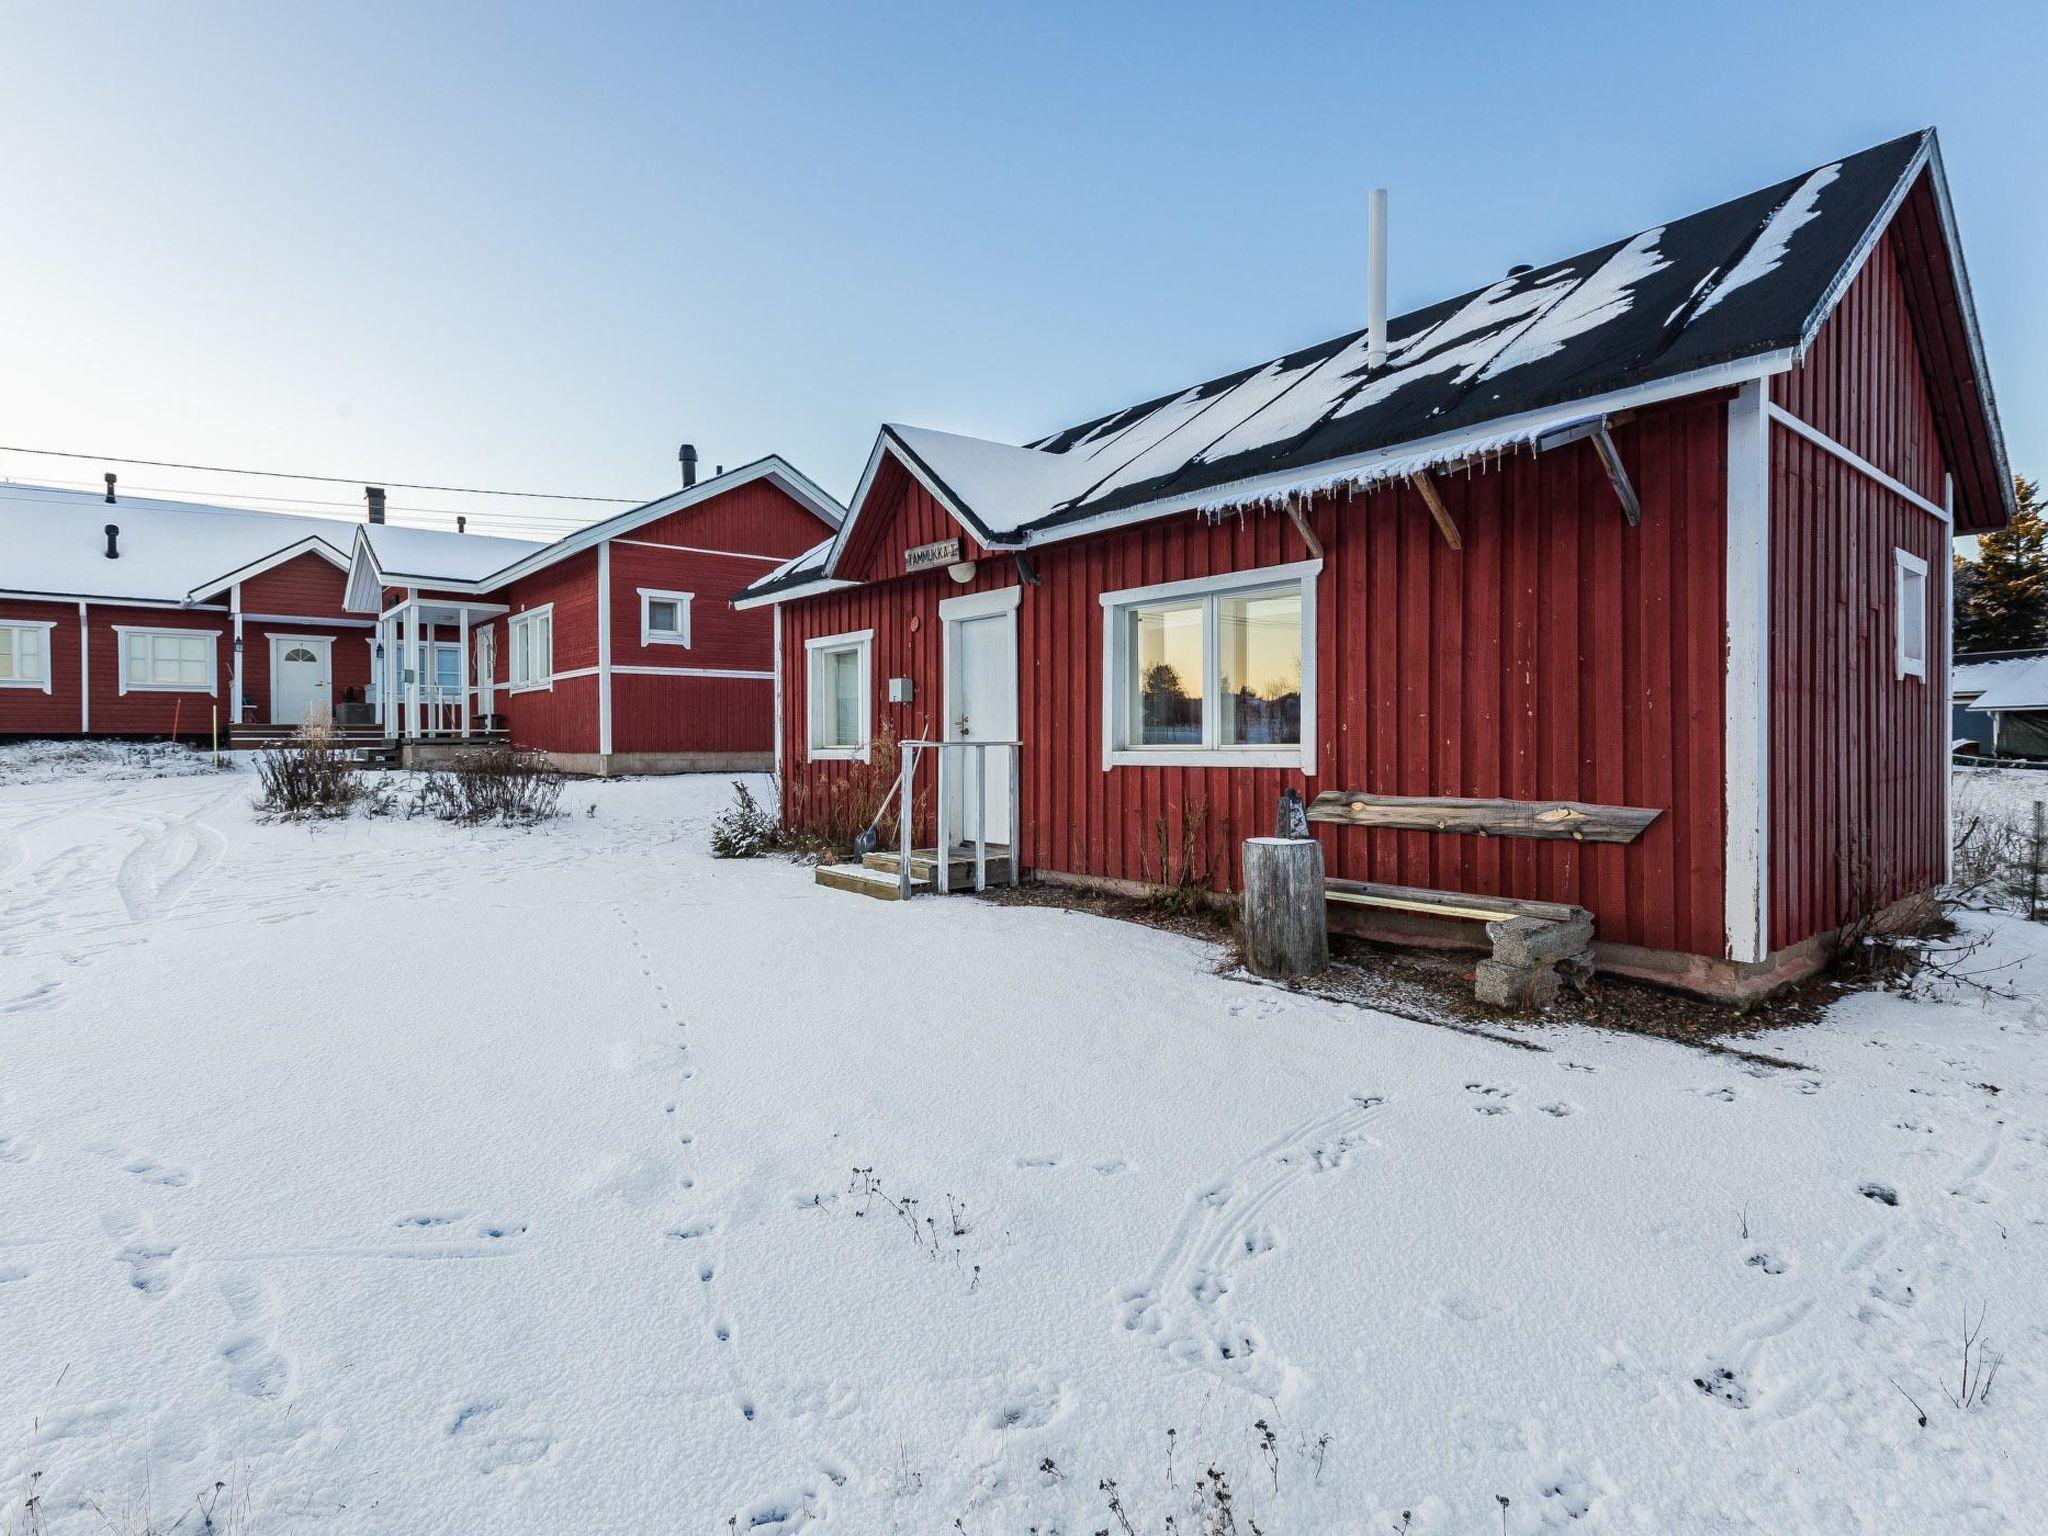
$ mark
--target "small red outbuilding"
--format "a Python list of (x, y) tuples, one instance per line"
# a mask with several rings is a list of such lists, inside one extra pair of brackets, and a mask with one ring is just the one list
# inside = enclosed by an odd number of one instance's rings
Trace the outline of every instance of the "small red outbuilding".
[[(997, 742), (977, 792), (967, 749), (922, 750), (948, 767), (947, 822), (1047, 876), (1116, 883), (1195, 878), (1232, 890), (1240, 838), (1270, 831), (1279, 791), (1340, 792), (1383, 817), (1379, 825), (1319, 825), (1330, 873), (1350, 879), (1583, 905), (1595, 915), (1600, 965), (1721, 994), (1753, 994), (1811, 966), (1844, 923), (1926, 892), (1946, 875), (1948, 579), (1953, 536), (2001, 526), (2013, 493), (1932, 131), (1876, 147), (1702, 212), (1392, 320), (1383, 357), (1359, 331), (1016, 447), (910, 427), (884, 427), (842, 528), (739, 599), (777, 612), (783, 813), (795, 823), (874, 809), (899, 741)], [(1458, 830), (1455, 801), (1652, 811), (1632, 841), (1477, 836)], [(919, 843), (935, 836), (930, 766), (915, 787)]]

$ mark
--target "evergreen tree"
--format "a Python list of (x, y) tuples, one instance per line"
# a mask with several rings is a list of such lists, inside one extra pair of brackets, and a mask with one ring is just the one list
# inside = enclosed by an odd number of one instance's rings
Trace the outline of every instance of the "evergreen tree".
[(1959, 652), (2020, 650), (2048, 646), (2048, 527), (2036, 482), (2014, 476), (2019, 511), (2006, 528), (1980, 536), (1978, 560), (1973, 564), (1958, 560), (1955, 594), (1955, 649)]

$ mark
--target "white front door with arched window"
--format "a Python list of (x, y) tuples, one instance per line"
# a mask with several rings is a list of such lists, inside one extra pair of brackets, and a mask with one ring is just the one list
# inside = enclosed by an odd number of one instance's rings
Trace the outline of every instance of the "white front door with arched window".
[(331, 637), (272, 635), (270, 639), (271, 667), (271, 723), (293, 727), (312, 721), (325, 724), (332, 716), (332, 694)]

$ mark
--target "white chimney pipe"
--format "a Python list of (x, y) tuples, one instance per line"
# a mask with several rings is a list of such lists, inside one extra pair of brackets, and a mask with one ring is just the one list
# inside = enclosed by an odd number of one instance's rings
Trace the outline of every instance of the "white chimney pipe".
[(1387, 359), (1387, 189), (1375, 188), (1370, 193), (1368, 211), (1368, 269), (1369, 295), (1367, 368), (1374, 371), (1384, 366)]

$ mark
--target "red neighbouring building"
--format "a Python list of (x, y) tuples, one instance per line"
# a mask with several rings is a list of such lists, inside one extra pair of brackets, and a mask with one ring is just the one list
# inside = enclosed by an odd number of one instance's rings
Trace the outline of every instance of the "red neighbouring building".
[(566, 771), (595, 774), (765, 769), (774, 761), (774, 630), (769, 615), (735, 610), (735, 594), (837, 528), (844, 509), (785, 461), (772, 456), (697, 483), (694, 453), (686, 448), (684, 488), (546, 545), (366, 522), (356, 530), (347, 579), (347, 608), (372, 626), (374, 724), (414, 755), (489, 734), (546, 753)]
[(365, 523), (18, 485), (0, 485), (0, 737), (182, 737), (248, 747), (280, 738), (312, 717), (333, 720), (350, 739), (418, 746), (496, 739), (543, 751), (572, 773), (655, 772), (768, 767), (774, 737), (772, 619), (732, 609), (733, 595), (838, 525), (843, 509), (782, 460), (770, 458), (698, 484), (688, 457), (684, 489), (549, 544), (389, 525), (373, 488)]
[[(1834, 930), (1938, 886), (1947, 862), (1948, 582), (1952, 537), (2002, 526), (2013, 494), (1937, 146), (1931, 131), (1900, 139), (1568, 260), (1514, 270), (1491, 286), (1393, 319), (1378, 354), (1369, 328), (1015, 447), (911, 427), (884, 427), (839, 532), (749, 589), (739, 606), (776, 611), (783, 813), (799, 823), (833, 801), (877, 798), (876, 744), (898, 740), (997, 741), (977, 797), (967, 748), (922, 749), (913, 783), (917, 843), (936, 837), (933, 764), (947, 763), (948, 842), (976, 833), (1043, 877), (1144, 884), (1193, 870), (1233, 889), (1240, 838), (1269, 832), (1283, 787), (1371, 806), (1382, 825), (1317, 825), (1333, 878), (1584, 905), (1595, 916), (1599, 965), (1721, 995), (1754, 995), (1818, 963)], [(1655, 813), (1630, 841), (1461, 834), (1437, 803), (1506, 800), (1534, 815), (1565, 802)], [(1448, 941), (1422, 919), (1333, 905), (1333, 924)]]
[(117, 494), (111, 483), (105, 495), (22, 484), (0, 484), (0, 736), (205, 738), (217, 728), (225, 744), (237, 726), (297, 723), (309, 708), (367, 687), (371, 674), (370, 624), (346, 612), (341, 601), (353, 523)]

